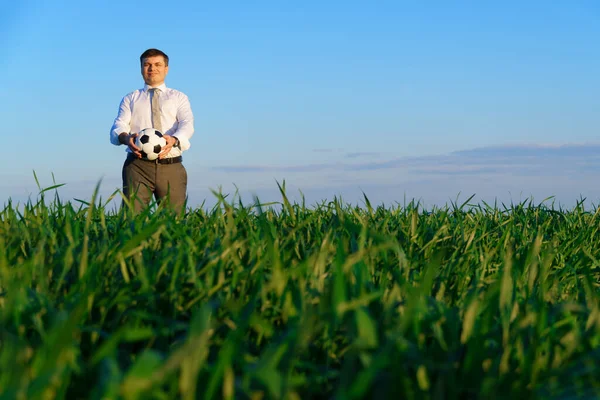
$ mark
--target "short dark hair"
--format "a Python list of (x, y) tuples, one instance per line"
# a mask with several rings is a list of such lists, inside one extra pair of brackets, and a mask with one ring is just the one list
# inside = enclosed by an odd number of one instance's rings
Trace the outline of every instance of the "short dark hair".
[(153, 48), (152, 48), (143, 52), (140, 57), (140, 64), (142, 64), (144, 59), (149, 57), (156, 56), (163, 56), (163, 57), (165, 61), (165, 65), (168, 66), (169, 64), (169, 58), (163, 51)]

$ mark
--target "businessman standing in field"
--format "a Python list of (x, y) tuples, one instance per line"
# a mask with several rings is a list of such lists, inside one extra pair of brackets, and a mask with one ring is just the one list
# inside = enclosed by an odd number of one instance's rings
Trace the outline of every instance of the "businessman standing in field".
[[(159, 203), (168, 199), (171, 207), (180, 213), (186, 202), (187, 194), (187, 172), (182, 162), (182, 153), (190, 148), (190, 140), (194, 132), (194, 119), (188, 96), (182, 92), (166, 86), (165, 81), (169, 68), (169, 57), (159, 49), (148, 49), (140, 55), (141, 74), (145, 83), (143, 87), (127, 94), (121, 100), (116, 118), (110, 131), (110, 142), (116, 146), (125, 145), (127, 155), (122, 168), (122, 178), (123, 192), (128, 200), (134, 200), (134, 209), (136, 214), (148, 205), (153, 195)], [(135, 144), (135, 139), (138, 133), (147, 128), (153, 128), (163, 133), (166, 143), (157, 160), (149, 161), (142, 158), (140, 150)]]

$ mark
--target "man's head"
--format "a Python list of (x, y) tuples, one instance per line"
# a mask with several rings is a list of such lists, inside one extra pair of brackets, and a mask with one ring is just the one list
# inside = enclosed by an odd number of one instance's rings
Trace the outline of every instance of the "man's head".
[(168, 72), (168, 68), (169, 58), (165, 53), (157, 49), (147, 49), (140, 57), (141, 69), (141, 73), (145, 83), (151, 86), (158, 86), (163, 83)]

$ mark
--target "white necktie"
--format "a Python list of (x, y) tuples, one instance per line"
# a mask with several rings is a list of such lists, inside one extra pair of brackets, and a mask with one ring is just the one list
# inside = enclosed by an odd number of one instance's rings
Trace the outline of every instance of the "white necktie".
[(150, 89), (151, 93), (151, 100), (152, 122), (153, 128), (161, 132), (162, 134), (161, 116), (159, 102), (159, 97), (160, 89), (153, 88)]

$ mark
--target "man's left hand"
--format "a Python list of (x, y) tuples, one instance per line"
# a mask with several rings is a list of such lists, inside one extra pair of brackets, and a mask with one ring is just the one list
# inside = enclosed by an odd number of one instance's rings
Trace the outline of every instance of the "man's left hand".
[(166, 135), (162, 136), (164, 137), (166, 141), (166, 145), (163, 147), (161, 152), (159, 153), (158, 158), (161, 159), (165, 158), (167, 154), (171, 151), (172, 147), (176, 145), (177, 141), (178, 140), (174, 137), (170, 135)]

